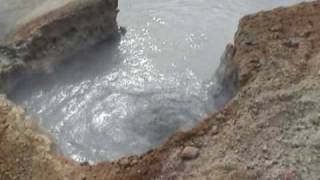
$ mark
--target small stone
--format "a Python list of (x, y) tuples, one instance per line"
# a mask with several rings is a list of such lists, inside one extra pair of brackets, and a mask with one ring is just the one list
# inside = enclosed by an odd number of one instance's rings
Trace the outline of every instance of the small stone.
[(84, 161), (86, 162), (82, 162), (81, 161), (80, 166), (89, 166), (90, 165), (88, 161)]
[(123, 34), (123, 36), (126, 35), (127, 31), (126, 27), (122, 26), (120, 26), (119, 30), (122, 36)]
[(274, 32), (278, 32), (282, 31), (282, 26), (279, 24), (275, 25), (274, 26), (270, 28), (270, 31)]
[(211, 135), (214, 136), (218, 134), (219, 133), (218, 126), (213, 126), (211, 130)]
[(263, 148), (263, 152), (267, 152), (268, 150), (268, 149), (267, 145), (264, 145)]
[(138, 160), (137, 159), (133, 159), (130, 164), (132, 166), (138, 163)]
[(289, 39), (289, 40), (283, 43), (283, 45), (288, 47), (291, 48), (298, 48), (299, 46), (299, 41), (295, 39)]
[(251, 163), (247, 165), (247, 169), (254, 169), (256, 166), (256, 162), (251, 162)]
[(85, 175), (81, 175), (80, 178), (80, 180), (87, 180), (87, 177)]
[(279, 162), (272, 160), (267, 160), (265, 163), (268, 168), (269, 168), (277, 164)]
[(299, 142), (292, 142), (291, 147), (294, 148), (299, 148), (300, 146)]
[(303, 31), (298, 34), (302, 37), (309, 37), (311, 34), (311, 32), (307, 30), (305, 31)]
[(239, 141), (241, 140), (241, 136), (239, 135), (237, 135), (236, 140)]
[(256, 125), (257, 128), (262, 129), (265, 127), (265, 123), (263, 122), (258, 122)]
[(130, 162), (128, 157), (124, 157), (126, 158), (123, 158), (119, 161), (120, 165), (125, 166), (127, 166)]
[(194, 147), (189, 146), (185, 147), (181, 153), (181, 158), (184, 160), (191, 160), (196, 159), (199, 155), (199, 149), (195, 147)]
[(248, 46), (252, 46), (256, 44), (252, 41), (248, 40), (243, 43)]

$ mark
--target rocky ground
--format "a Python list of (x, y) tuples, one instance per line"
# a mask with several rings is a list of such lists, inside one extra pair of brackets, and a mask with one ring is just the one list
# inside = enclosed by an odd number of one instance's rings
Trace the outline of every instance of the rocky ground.
[(112, 180), (171, 179), (260, 180), (268, 179), (291, 180), (320, 180), (320, 20), (320, 2), (316, 1), (312, 3), (305, 3), (287, 8), (281, 8), (244, 17), (241, 21), (235, 39), (234, 45), (229, 45), (226, 60), (228, 73), (223, 83), (230, 80), (236, 81), (238, 91), (234, 98), (227, 103), (222, 111), (205, 120), (196, 128), (188, 132), (178, 133), (171, 137), (164, 145), (141, 156), (127, 157), (115, 162), (108, 162), (95, 165), (79, 164), (54, 154), (51, 139), (32, 122), (22, 109), (10, 104), (6, 98), (2, 97), (0, 101), (0, 180), (23, 179), (77, 179), (81, 180), (102, 179)]

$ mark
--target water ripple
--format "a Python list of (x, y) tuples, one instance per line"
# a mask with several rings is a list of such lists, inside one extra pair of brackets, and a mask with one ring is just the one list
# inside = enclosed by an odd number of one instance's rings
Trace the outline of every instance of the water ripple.
[(16, 102), (21, 103), (32, 113), (40, 119), (40, 124), (54, 134), (61, 152), (79, 161), (89, 161), (96, 162), (116, 159), (126, 155), (142, 153), (160, 144), (174, 132), (191, 128), (200, 120), (216, 110), (210, 99), (210, 87), (215, 84), (210, 80), (222, 54), (225, 44), (231, 41), (237, 24), (238, 18), (244, 14), (250, 13), (263, 8), (269, 8), (283, 4), (298, 2), (300, 0), (265, 0), (257, 1), (245, 0), (241, 1), (229, 0), (224, 1), (212, 0), (172, 0), (168, 1), (158, 0), (126, 0), (120, 2), (120, 24), (128, 25), (128, 32), (119, 44), (113, 45), (109, 44), (84, 52), (74, 57), (67, 63), (58, 68), (56, 73), (39, 77), (34, 77), (23, 84), (11, 95)]

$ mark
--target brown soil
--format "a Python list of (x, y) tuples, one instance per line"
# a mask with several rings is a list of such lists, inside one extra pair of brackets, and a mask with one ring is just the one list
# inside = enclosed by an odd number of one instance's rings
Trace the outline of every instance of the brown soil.
[[(230, 58), (229, 66), (239, 83), (239, 90), (235, 97), (226, 105), (222, 111), (205, 120), (196, 128), (188, 132), (178, 133), (170, 138), (164, 145), (141, 156), (127, 157), (115, 162), (92, 165), (79, 165), (65, 158), (57, 156), (51, 151), (52, 141), (45, 135), (32, 123), (21, 109), (9, 104), (5, 97), (0, 100), (0, 180), (23, 179), (33, 179), (37, 180), (50, 179), (108, 180), (179, 179), (249, 180), (264, 179), (297, 180), (320, 180), (320, 47), (320, 1), (311, 3), (305, 3), (288, 8), (281, 8), (244, 17), (241, 21), (235, 38), (234, 47), (235, 51)], [(196, 147), (199, 151), (199, 156), (192, 160), (183, 160), (179, 154), (187, 146)]]

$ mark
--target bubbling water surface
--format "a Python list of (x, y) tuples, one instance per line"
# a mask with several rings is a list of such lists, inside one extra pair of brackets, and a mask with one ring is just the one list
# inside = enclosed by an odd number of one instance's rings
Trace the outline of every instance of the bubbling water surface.
[[(104, 44), (72, 57), (70, 61), (58, 67), (54, 74), (37, 76), (27, 80), (20, 84), (10, 95), (11, 99), (25, 107), (32, 114), (39, 119), (40, 124), (54, 135), (61, 153), (78, 161), (84, 161), (97, 162), (117, 159), (123, 156), (142, 153), (163, 143), (167, 137), (178, 131), (192, 128), (201, 120), (217, 110), (211, 98), (214, 81), (213, 75), (217, 67), (226, 44), (232, 41), (239, 18), (246, 14), (283, 5), (288, 5), (300, 2), (300, 0), (196, 0), (120, 0), (120, 9), (119, 24), (126, 26), (128, 31), (119, 44)], [(0, 0), (8, 4), (0, 7), (0, 21), (8, 29), (13, 27), (9, 20), (15, 21), (24, 14), (32, 12), (32, 8), (19, 10), (20, 0)], [(36, 4), (41, 1), (31, 0)], [(3, 29), (2, 34), (7, 34)]]

